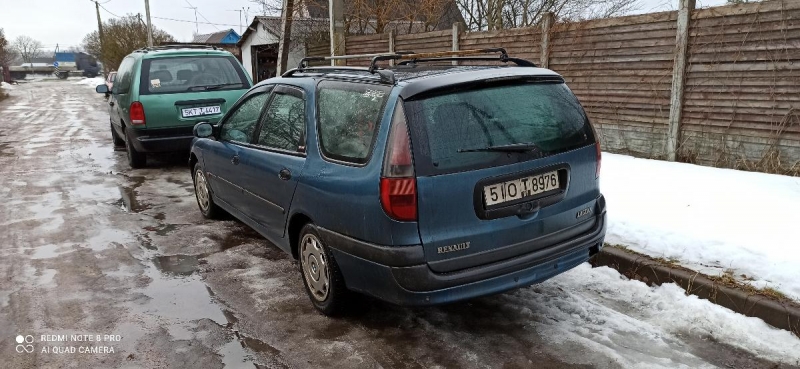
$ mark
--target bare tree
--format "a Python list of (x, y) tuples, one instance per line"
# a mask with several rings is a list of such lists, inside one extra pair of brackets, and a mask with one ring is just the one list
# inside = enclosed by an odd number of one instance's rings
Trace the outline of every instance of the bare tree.
[[(97, 57), (108, 69), (115, 69), (127, 55), (136, 50), (147, 46), (147, 30), (145, 26), (136, 15), (128, 14), (130, 15), (116, 19), (111, 19), (103, 24), (103, 36), (102, 49), (97, 30), (84, 37), (83, 46), (87, 53)], [(153, 40), (155, 45), (177, 41), (174, 37), (159, 29), (153, 27)]]
[(529, 27), (538, 24), (545, 13), (550, 12), (555, 13), (556, 19), (574, 21), (579, 20), (609, 17), (623, 15), (637, 8), (639, 0), (455, 0), (465, 19), (467, 26), (471, 30), (493, 30), (509, 28)]
[[(391, 29), (403, 34), (435, 30), (445, 18), (443, 17), (448, 11), (448, 5), (453, 5), (455, 0), (345, 0), (344, 14), (345, 28), (349, 34), (361, 34), (384, 33)], [(322, 18), (327, 18), (328, 0), (295, 0), (294, 7), (294, 15), (295, 19), (309, 18), (312, 13), (323, 13)], [(280, 15), (282, 10), (282, 0), (250, 0), (261, 8), (264, 15)], [(452, 24), (447, 24), (448, 28)]]
[(11, 64), (16, 58), (16, 50), (9, 44), (8, 40), (5, 36), (4, 32), (2, 28), (0, 28), (0, 66), (3, 70), (3, 74), (0, 78), (0, 81), (11, 81), (10, 71), (9, 68)]
[(23, 35), (16, 38), (13, 44), (13, 46), (22, 58), (25, 63), (30, 63), (32, 69), (33, 67), (32, 60), (37, 57), (38, 57), (40, 53), (43, 46), (41, 42), (32, 38), (28, 36)]

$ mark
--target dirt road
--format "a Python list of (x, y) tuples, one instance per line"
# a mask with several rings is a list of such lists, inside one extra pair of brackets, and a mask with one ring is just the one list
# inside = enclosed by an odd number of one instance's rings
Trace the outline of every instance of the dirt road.
[[(295, 262), (237, 220), (206, 221), (197, 210), (185, 154), (152, 157), (146, 170), (130, 170), (123, 151), (115, 151), (111, 143), (106, 101), (90, 87), (69, 81), (35, 81), (16, 87), (0, 106), (0, 256), (0, 368), (323, 368), (334, 367), (375, 368), (479, 368), (663, 367), (790, 368), (800, 360), (800, 343), (755, 321), (733, 316), (670, 289), (652, 289), (640, 283), (622, 280), (614, 271), (583, 266), (543, 284), (500, 295), (441, 307), (408, 309), (365, 299), (363, 311), (348, 318), (331, 319), (314, 312), (304, 292)], [(673, 306), (692, 306), (684, 311)]]

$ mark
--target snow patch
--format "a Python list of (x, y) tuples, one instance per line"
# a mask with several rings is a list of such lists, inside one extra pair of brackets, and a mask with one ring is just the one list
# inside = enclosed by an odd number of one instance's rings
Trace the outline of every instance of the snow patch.
[(635, 158), (629, 156), (604, 153), (601, 175), (601, 189), (606, 197), (608, 206), (608, 226), (606, 243), (630, 246), (633, 250), (654, 256), (677, 260), (686, 267), (711, 275), (719, 275), (729, 268), (736, 277), (759, 288), (767, 286), (777, 289), (793, 299), (800, 300), (800, 250), (796, 236), (797, 220), (796, 211), (800, 206), (800, 178)]
[(105, 84), (105, 79), (101, 77), (95, 77), (93, 78), (88, 78), (82, 79), (76, 82), (73, 82), (76, 84), (89, 86), (94, 88), (95, 87), (99, 85)]
[(759, 319), (745, 316), (692, 295), (687, 296), (681, 288), (672, 283), (652, 288), (641, 282), (627, 279), (616, 271), (606, 267), (592, 268), (587, 262), (574, 269), (540, 284), (504, 295), (509, 301), (502, 303), (505, 309), (519, 309), (518, 314), (531, 316), (532, 320), (544, 325), (537, 329), (543, 336), (568, 346), (575, 343), (591, 350), (589, 360), (611, 359), (625, 367), (667, 368), (682, 367), (708, 367), (707, 363), (695, 354), (682, 337), (686, 336), (703, 337), (732, 346), (767, 360), (796, 365), (800, 364), (800, 341), (789, 332), (771, 327)]
[(16, 88), (12, 85), (6, 82), (0, 82), (0, 88), (6, 89), (8, 90), (12, 90)]

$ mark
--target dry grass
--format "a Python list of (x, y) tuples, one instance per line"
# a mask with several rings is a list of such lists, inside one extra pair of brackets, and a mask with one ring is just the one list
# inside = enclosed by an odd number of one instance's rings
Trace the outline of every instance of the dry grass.
[[(755, 280), (751, 277), (746, 275), (740, 275), (741, 279), (737, 279), (733, 269), (727, 269), (717, 276), (708, 275), (702, 274), (713, 281), (725, 286), (738, 289), (746, 292), (752, 295), (759, 295), (780, 301), (790, 300), (785, 294), (771, 287), (765, 287), (759, 288), (743, 281), (750, 281)], [(630, 250), (629, 248), (623, 245), (615, 245), (606, 244), (606, 247), (612, 247), (624, 250), (628, 252), (655, 262), (661, 265), (674, 268), (678, 268), (691, 271), (690, 269), (680, 266), (678, 258), (672, 258), (654, 257)], [(699, 273), (692, 271), (694, 273)]]

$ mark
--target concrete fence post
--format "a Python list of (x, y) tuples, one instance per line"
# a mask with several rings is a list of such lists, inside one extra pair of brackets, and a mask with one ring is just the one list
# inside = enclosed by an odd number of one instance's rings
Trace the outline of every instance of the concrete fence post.
[[(331, 46), (331, 56), (340, 56), (346, 54), (346, 42), (345, 33), (346, 31), (344, 17), (344, 4), (343, 0), (329, 0), (328, 4), (329, 10)], [(347, 65), (346, 60), (331, 60), (331, 66), (342, 66)]]
[(670, 111), (668, 125), (666, 148), (666, 158), (670, 161), (676, 161), (680, 135), (680, 125), (682, 116), (684, 97), (683, 99), (686, 75), (686, 66), (688, 50), (689, 30), (689, 25), (692, 11), (695, 9), (696, 0), (680, 0), (680, 7), (678, 12), (676, 42), (670, 99)]
[(542, 17), (541, 24), (542, 30), (541, 41), (541, 45), (540, 66), (543, 68), (549, 68), (550, 39), (550, 32), (552, 25), (554, 21), (554, 14), (551, 12), (546, 12)]
[[(394, 53), (395, 51), (395, 32), (397, 32), (393, 29), (390, 29), (388, 37), (388, 41), (389, 53)], [(395, 61), (394, 60), (390, 60), (389, 62), (390, 66), (394, 66), (395, 65)]]
[[(459, 51), (459, 41), (460, 27), (459, 23), (454, 23), (452, 27), (452, 51)], [(458, 65), (458, 61), (452, 61), (451, 63), (453, 66)]]

